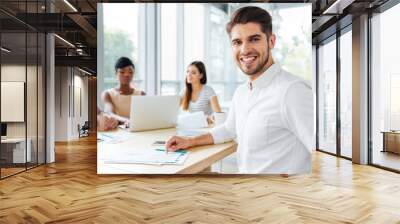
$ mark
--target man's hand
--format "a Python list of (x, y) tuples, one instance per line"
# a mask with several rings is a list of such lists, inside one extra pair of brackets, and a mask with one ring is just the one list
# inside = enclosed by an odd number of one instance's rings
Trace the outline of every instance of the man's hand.
[(166, 150), (171, 151), (175, 151), (181, 149), (187, 149), (191, 147), (214, 144), (213, 143), (213, 139), (213, 138), (211, 134), (209, 133), (195, 137), (186, 137), (174, 136), (167, 141), (165, 146)]
[(192, 140), (189, 138), (181, 137), (177, 136), (173, 136), (167, 141), (165, 146), (167, 151), (175, 151), (181, 149), (186, 149), (191, 147), (194, 146)]

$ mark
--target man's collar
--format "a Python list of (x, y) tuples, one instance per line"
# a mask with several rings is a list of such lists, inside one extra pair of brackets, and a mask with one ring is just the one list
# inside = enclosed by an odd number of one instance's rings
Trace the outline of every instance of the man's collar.
[(279, 74), (280, 68), (279, 64), (277, 64), (276, 62), (270, 66), (267, 70), (253, 81), (249, 78), (248, 81), (248, 88), (251, 90), (255, 88), (262, 88), (268, 86), (276, 75)]

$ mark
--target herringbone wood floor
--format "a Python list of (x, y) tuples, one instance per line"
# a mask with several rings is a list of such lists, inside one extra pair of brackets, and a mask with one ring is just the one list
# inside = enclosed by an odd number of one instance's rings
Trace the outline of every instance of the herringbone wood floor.
[(57, 144), (56, 163), (40, 167), (7, 179), (0, 181), (0, 223), (178, 223), (374, 223), (400, 223), (400, 175), (372, 167), (353, 165), (348, 161), (320, 153), (315, 153), (313, 161), (313, 174), (304, 176), (292, 176), (288, 178), (277, 176), (211, 176), (207, 175), (191, 176), (96, 176), (96, 142), (94, 137), (67, 144)]

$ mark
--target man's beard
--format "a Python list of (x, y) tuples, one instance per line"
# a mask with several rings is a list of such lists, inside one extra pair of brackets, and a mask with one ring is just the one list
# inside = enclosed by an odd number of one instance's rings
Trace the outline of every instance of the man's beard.
[(258, 74), (262, 71), (263, 71), (265, 67), (268, 62), (270, 54), (269, 49), (268, 47), (267, 52), (268, 54), (265, 60), (256, 65), (256, 67), (252, 70), (248, 71), (244, 71), (246, 70), (242, 68), (242, 64), (241, 64), (239, 60), (239, 67), (242, 71), (244, 73), (249, 76), (253, 76)]

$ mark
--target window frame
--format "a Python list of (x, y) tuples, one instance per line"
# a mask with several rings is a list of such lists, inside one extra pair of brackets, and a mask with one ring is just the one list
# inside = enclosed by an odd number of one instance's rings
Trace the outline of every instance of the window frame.
[[(352, 32), (352, 22), (346, 26), (342, 28), (335, 33), (320, 41), (319, 43), (315, 44), (316, 50), (315, 76), (316, 88), (316, 150), (325, 153), (352, 161), (352, 158), (342, 155), (341, 144), (341, 110), (340, 106), (341, 102), (341, 88), (340, 90), (341, 82), (341, 71), (340, 62), (341, 58), (340, 51), (340, 41), (341, 36), (348, 32)], [(319, 135), (320, 135), (319, 124), (320, 120), (319, 115), (319, 106), (320, 102), (319, 89), (320, 82), (319, 77), (319, 57), (320, 57), (318, 49), (319, 49), (321, 44), (326, 44), (332, 41), (336, 41), (336, 86), (336, 152), (334, 153), (325, 150), (320, 148)]]

